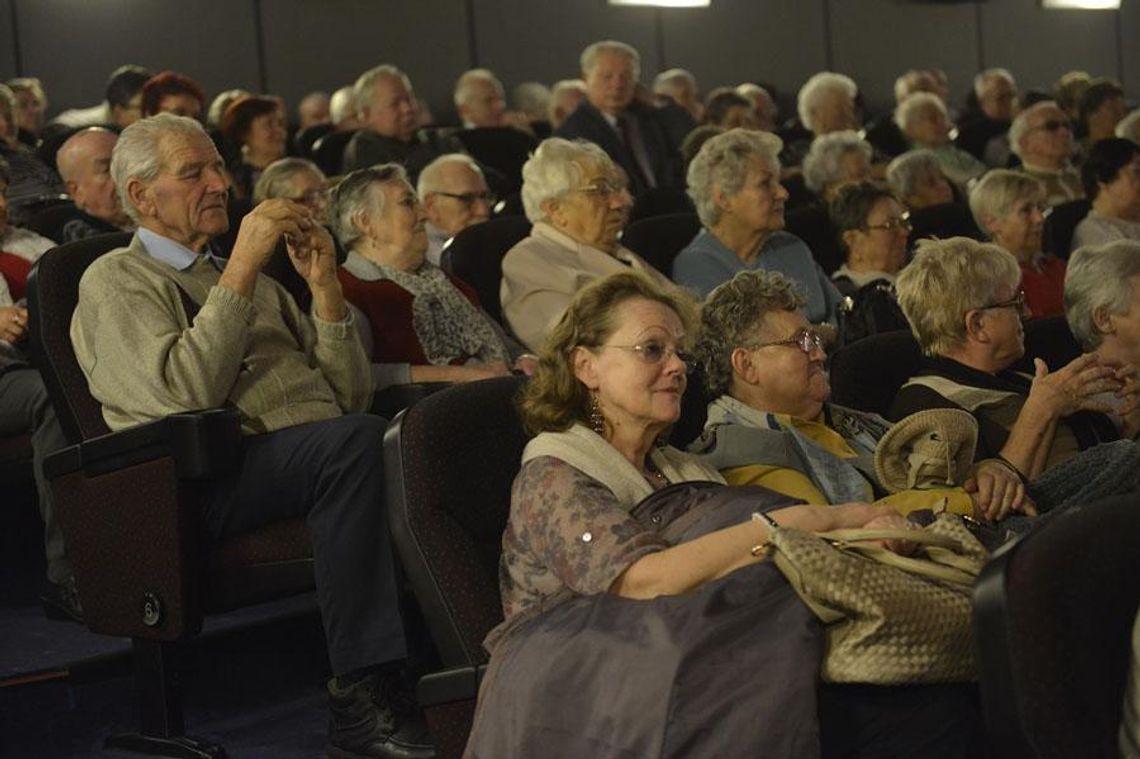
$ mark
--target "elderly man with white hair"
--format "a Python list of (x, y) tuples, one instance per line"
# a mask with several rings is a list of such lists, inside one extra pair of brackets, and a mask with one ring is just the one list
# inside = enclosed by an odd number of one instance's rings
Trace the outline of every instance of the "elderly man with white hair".
[(110, 171), (111, 155), (118, 138), (114, 132), (100, 127), (90, 127), (74, 134), (63, 143), (56, 157), (57, 167), (76, 206), (83, 214), (66, 222), (63, 227), (60, 244), (96, 235), (134, 229), (134, 224), (122, 207)]
[(586, 139), (600, 146), (629, 176), (630, 189), (635, 197), (657, 187), (679, 187), (683, 184), (680, 155), (670, 142), (669, 130), (656, 109), (636, 102), (633, 94), (640, 77), (640, 56), (635, 48), (611, 39), (590, 44), (583, 52), (580, 61), (586, 88), (586, 99), (555, 132), (556, 136), (567, 139)]
[(756, 128), (765, 131), (774, 132), (778, 125), (778, 107), (768, 90), (757, 84), (748, 82), (738, 85), (735, 89), (736, 93), (750, 100), (753, 105), (756, 119)]
[(588, 142), (552, 138), (542, 142), (523, 168), (522, 200), (527, 217), (534, 225), (529, 236), (513, 247), (503, 259), (500, 296), (503, 312), (512, 331), (529, 349), (537, 351), (563, 314), (574, 296), (588, 283), (613, 273), (632, 270), (640, 271), (662, 284), (668, 284), (667, 278), (618, 242), (633, 202), (620, 169), (599, 146)]
[(1009, 134), (1011, 149), (1022, 161), (1021, 171), (1040, 180), (1045, 186), (1045, 202), (1050, 207), (1085, 196), (1079, 172), (1071, 163), (1074, 146), (1072, 125), (1067, 115), (1053, 101), (1042, 101), (1024, 110), (1015, 117), (1010, 127)]
[(547, 117), (553, 130), (557, 130), (578, 107), (586, 97), (586, 83), (580, 79), (565, 79), (555, 83), (551, 89), (551, 95), (548, 105)]
[(478, 163), (465, 154), (447, 154), (436, 159), (421, 171), (415, 190), (427, 216), (426, 230), (428, 241), (426, 259), (436, 266), (440, 266), (440, 256), (445, 243), (465, 228), (484, 222), (490, 217), (496, 198), (490, 190)]
[(969, 181), (986, 172), (986, 165), (967, 152), (955, 146), (950, 139), (951, 125), (947, 108), (939, 96), (930, 92), (916, 92), (905, 97), (897, 106), (895, 112), (895, 123), (913, 147), (930, 150), (937, 158), (945, 176), (964, 190)]
[(658, 74), (653, 83), (653, 91), (655, 95), (667, 97), (690, 114), (695, 122), (699, 123), (702, 119), (704, 110), (699, 94), (699, 90), (696, 79), (692, 73), (682, 68), (673, 68)]
[(1005, 68), (990, 68), (980, 72), (974, 77), (973, 87), (977, 108), (960, 119), (957, 145), (993, 168), (1007, 168), (1010, 154), (1009, 145), (1006, 135), (1018, 106), (1017, 84), (1012, 74)]
[(413, 181), (430, 161), (445, 153), (464, 152), (462, 144), (454, 137), (432, 131), (419, 129), (417, 103), (412, 85), (405, 73), (393, 65), (385, 64), (369, 69), (357, 79), (353, 88), (354, 105), (363, 125), (345, 147), (342, 168), (346, 172), (379, 164), (393, 162), (403, 165)]
[(800, 122), (814, 136), (810, 139), (798, 140), (785, 146), (781, 159), (783, 165), (792, 167), (801, 165), (815, 138), (835, 132), (859, 130), (860, 126), (855, 101), (858, 90), (854, 81), (845, 75), (825, 70), (810, 77), (800, 89), (797, 98), (797, 111)]
[(329, 107), (329, 117), (336, 131), (350, 131), (360, 128), (361, 123), (357, 114), (353, 96), (353, 87), (349, 85), (337, 89), (330, 98)]
[[(129, 245), (102, 256), (84, 272), (70, 329), (76, 357), (111, 430), (126, 429), (177, 413), (226, 406), (238, 412), (244, 437), (239, 471), (203, 485), (202, 529), (211, 543), (283, 519), (304, 518), (313, 551), (317, 592), (334, 677), (329, 682), (329, 755), (361, 757), (431, 757), (424, 726), (396, 708), (390, 695), (400, 682), (399, 664), (407, 654), (386, 518), (382, 444), (385, 420), (364, 414), (373, 393), (369, 365), (337, 278), (336, 253), (331, 236), (305, 206), (283, 198), (264, 201), (242, 220), (229, 260), (216, 259), (209, 248), (211, 239), (227, 231), (228, 183), (220, 155), (198, 121), (164, 113), (125, 128), (114, 150), (111, 169), (123, 206), (140, 227)], [(278, 283), (260, 273), (283, 238), (293, 265), (312, 293), (312, 315), (303, 313)]]
[(515, 111), (508, 111), (503, 85), (493, 72), (483, 67), (466, 71), (457, 80), (454, 88), (453, 97), (455, 107), (465, 129), (482, 128), (512, 127), (530, 134), (532, 132), (526, 115)]

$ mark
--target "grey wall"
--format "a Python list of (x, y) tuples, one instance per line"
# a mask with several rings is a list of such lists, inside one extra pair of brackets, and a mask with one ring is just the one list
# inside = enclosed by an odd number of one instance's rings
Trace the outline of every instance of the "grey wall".
[(890, 104), (894, 77), (908, 67), (938, 66), (949, 73), (954, 100), (961, 99), (978, 69), (998, 65), (1012, 69), (1022, 86), (1046, 87), (1063, 72), (1076, 68), (1121, 79), (1131, 97), (1140, 96), (1140, 50), (1131, 45), (1140, 31), (1140, 0), (1125, 0), (1121, 12), (1044, 11), (1037, 0), (988, 0), (980, 4), (934, 5), (891, 0), (716, 0), (709, 9), (610, 8), (603, 0), (59, 0), (0, 0), (0, 78), (35, 74), (46, 83), (53, 111), (98, 103), (107, 73), (124, 62), (178, 70), (197, 78), (210, 95), (234, 86), (277, 93), (293, 102), (312, 89), (332, 89), (351, 82), (360, 71), (384, 61), (400, 64), (440, 116), (448, 115), (452, 82), (463, 69), (478, 64), (495, 69), (508, 87), (525, 80), (549, 81), (576, 75), (578, 53), (587, 42), (607, 36), (625, 40), (641, 49), (646, 81), (663, 67), (681, 65), (693, 70), (704, 88), (746, 80), (766, 81), (792, 94), (808, 75), (829, 65), (856, 78), (871, 105)]

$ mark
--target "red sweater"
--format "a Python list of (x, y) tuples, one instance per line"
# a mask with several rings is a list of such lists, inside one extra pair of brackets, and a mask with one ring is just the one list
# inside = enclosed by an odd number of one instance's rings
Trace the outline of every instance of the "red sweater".
[(6, 281), (13, 300), (18, 302), (25, 297), (27, 277), (33, 265), (23, 257), (10, 253), (0, 252), (0, 276)]
[(1066, 262), (1054, 256), (1047, 255), (1037, 258), (1037, 267), (1032, 263), (1021, 263), (1022, 280), (1021, 286), (1025, 293), (1029, 309), (1034, 318), (1064, 313), (1063, 291), (1066, 269)]
[[(373, 363), (406, 363), (414, 365), (425, 365), (429, 363), (415, 332), (413, 321), (413, 295), (391, 280), (363, 281), (342, 268), (338, 268), (338, 274), (346, 299), (362, 311), (368, 318), (374, 343), (372, 359)], [(478, 308), (479, 302), (476, 293), (468, 284), (448, 274), (450, 281), (462, 294)], [(461, 356), (450, 361), (454, 366), (464, 363), (471, 356)]]

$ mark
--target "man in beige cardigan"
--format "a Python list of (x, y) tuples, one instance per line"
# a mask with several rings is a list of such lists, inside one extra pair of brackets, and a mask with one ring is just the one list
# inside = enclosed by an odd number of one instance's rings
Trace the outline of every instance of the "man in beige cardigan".
[[(211, 239), (227, 230), (227, 183), (219, 154), (197, 121), (163, 114), (127, 127), (113, 151), (111, 169), (123, 206), (139, 226), (130, 246), (113, 251), (94, 262), (83, 276), (71, 329), (76, 355), (110, 428), (119, 430), (175, 413), (227, 405), (238, 409), (246, 438), (240, 473), (210, 486), (202, 516), (211, 537), (221, 538), (289, 517), (305, 517), (313, 546), (318, 594), (334, 676), (330, 682), (330, 756), (375, 757), (427, 757), (432, 749), (413, 719), (401, 719), (387, 703), (373, 704), (373, 695), (399, 676), (398, 665), (406, 654), (385, 515), (381, 445), (385, 420), (361, 414), (370, 401), (370, 368), (338, 283), (332, 238), (303, 205), (281, 199), (263, 202), (243, 219), (230, 259), (215, 258), (209, 246)], [(283, 236), (295, 267), (313, 293), (313, 316), (304, 315), (280, 285), (259, 273)]]

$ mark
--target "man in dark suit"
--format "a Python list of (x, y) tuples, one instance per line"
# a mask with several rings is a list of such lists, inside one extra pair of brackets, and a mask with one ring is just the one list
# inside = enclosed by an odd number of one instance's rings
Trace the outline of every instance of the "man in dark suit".
[(653, 187), (683, 187), (684, 181), (680, 156), (669, 140), (657, 109), (634, 100), (634, 93), (640, 74), (640, 58), (638, 52), (627, 44), (611, 40), (592, 43), (582, 53), (581, 62), (586, 88), (586, 99), (555, 132), (556, 136), (571, 139), (581, 138), (596, 143), (628, 174), (632, 195), (642, 195)]

